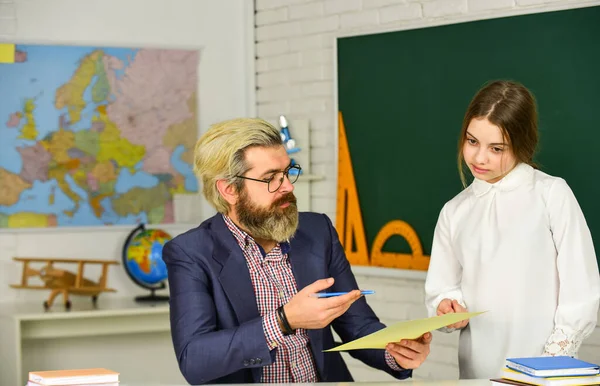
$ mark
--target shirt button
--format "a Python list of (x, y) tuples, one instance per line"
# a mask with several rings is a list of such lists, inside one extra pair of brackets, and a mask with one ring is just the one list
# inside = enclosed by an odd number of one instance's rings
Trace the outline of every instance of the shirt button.
[(256, 360), (253, 358), (249, 360), (250, 365), (254, 365), (256, 364)]
[(272, 341), (271, 344), (272, 347), (277, 347), (278, 345), (276, 341)]
[(295, 368), (296, 367), (296, 363), (294, 361), (290, 362), (290, 364), (291, 368)]
[(262, 359), (260, 358), (256, 358), (256, 364), (258, 364), (262, 363)]
[(283, 299), (284, 297), (284, 293), (280, 291), (279, 294), (279, 298)]

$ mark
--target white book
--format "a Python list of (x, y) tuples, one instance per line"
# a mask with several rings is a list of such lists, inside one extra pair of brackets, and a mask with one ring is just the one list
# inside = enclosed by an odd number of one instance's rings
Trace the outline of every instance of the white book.
[(101, 386), (98, 384), (115, 383), (119, 383), (119, 373), (107, 369), (99, 368), (94, 368), (92, 369), (78, 369), (66, 370), (44, 371), (35, 371), (29, 373), (29, 381), (40, 386), (71, 386), (92, 385)]
[[(84, 384), (68, 385), (71, 386), (119, 386), (119, 382), (116, 382), (112, 383), (102, 383), (88, 384)], [(30, 381), (29, 380), (26, 386), (44, 386), (44, 385)]]

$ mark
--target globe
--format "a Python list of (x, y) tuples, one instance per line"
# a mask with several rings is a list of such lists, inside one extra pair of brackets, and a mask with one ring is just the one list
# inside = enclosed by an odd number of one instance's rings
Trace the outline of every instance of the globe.
[(168, 297), (155, 295), (155, 290), (165, 288), (165, 282), (167, 278), (167, 269), (166, 265), (162, 259), (162, 250), (165, 243), (172, 239), (171, 235), (160, 229), (146, 229), (142, 223), (130, 233), (123, 247), (123, 265), (128, 275), (135, 283), (141, 287), (151, 291), (149, 296), (136, 297), (136, 301), (147, 301), (168, 300)]

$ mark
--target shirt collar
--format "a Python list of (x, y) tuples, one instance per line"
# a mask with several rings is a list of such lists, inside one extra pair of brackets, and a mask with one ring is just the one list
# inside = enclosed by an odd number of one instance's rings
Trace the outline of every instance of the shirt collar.
[[(266, 257), (267, 254), (264, 250), (260, 244), (256, 243), (253, 237), (236, 225), (230, 217), (224, 214), (222, 215), (227, 226), (235, 238), (241, 248), (244, 249), (251, 243), (255, 243), (258, 247), (262, 255), (262, 257)], [(286, 241), (278, 243), (280, 249), (283, 256), (286, 256), (289, 252), (291, 248), (290, 242)]]
[(511, 191), (530, 179), (534, 170), (532, 166), (524, 163), (519, 163), (516, 167), (500, 180), (494, 183), (489, 183), (483, 180), (475, 178), (471, 186), (474, 193), (477, 197), (481, 197), (493, 189), (496, 189), (502, 191)]

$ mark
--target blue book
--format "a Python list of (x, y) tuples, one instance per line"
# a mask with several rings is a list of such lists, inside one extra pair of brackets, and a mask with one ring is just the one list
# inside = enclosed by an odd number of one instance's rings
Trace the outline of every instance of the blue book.
[(568, 356), (543, 356), (545, 357), (506, 358), (506, 366), (511, 369), (537, 377), (552, 377), (575, 376), (596, 375), (600, 373), (600, 366), (595, 364), (590, 363)]

